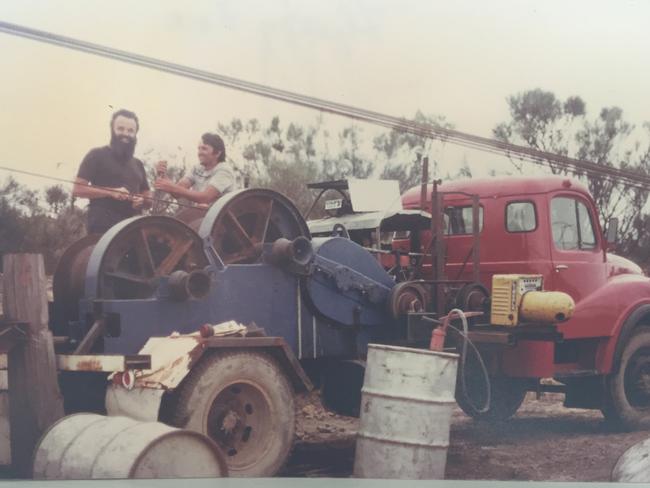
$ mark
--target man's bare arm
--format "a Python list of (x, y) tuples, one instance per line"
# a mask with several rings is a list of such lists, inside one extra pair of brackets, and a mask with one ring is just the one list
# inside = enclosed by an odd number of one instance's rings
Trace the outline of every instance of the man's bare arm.
[(217, 189), (209, 185), (203, 191), (196, 191), (185, 187), (180, 183), (186, 183), (184, 178), (176, 184), (167, 179), (160, 178), (155, 181), (155, 188), (169, 193), (178, 198), (184, 198), (193, 202), (201, 204), (212, 204), (221, 194)]

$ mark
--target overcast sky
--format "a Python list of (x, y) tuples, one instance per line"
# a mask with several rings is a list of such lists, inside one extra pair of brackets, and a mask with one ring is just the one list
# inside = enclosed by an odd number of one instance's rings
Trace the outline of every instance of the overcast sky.
[[(577, 94), (584, 98), (590, 118), (604, 106), (620, 105), (629, 121), (639, 125), (650, 118), (650, 73), (648, 58), (650, 51), (650, 1), (537, 1), (493, 0), (489, 1), (373, 0), (178, 1), (4, 0), (0, 4), (0, 20), (47, 31), (283, 89), (398, 116), (412, 117), (416, 110), (445, 116), (460, 131), (490, 137), (492, 127), (508, 118), (506, 96), (537, 87), (554, 92), (561, 99)], [(0, 33), (0, 164), (32, 170), (64, 178), (73, 178), (80, 160), (90, 148), (108, 143), (108, 120), (114, 108), (126, 107), (137, 112), (142, 122), (137, 151), (153, 148), (162, 152), (181, 146), (195, 163), (195, 148), (200, 134), (233, 117), (268, 119), (278, 113), (283, 121), (313, 122), (319, 113), (251, 95), (70, 50)], [(447, 148), (437, 154), (453, 166), (466, 157), (476, 175), (492, 164), (495, 156)], [(377, 129), (359, 123), (369, 139)], [(330, 115), (326, 120), (334, 126), (342, 120)], [(51, 183), (23, 180), (32, 184)]]

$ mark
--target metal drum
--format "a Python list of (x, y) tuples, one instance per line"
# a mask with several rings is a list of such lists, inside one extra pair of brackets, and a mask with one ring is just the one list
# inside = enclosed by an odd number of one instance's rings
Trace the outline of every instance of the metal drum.
[(33, 479), (105, 479), (150, 478), (227, 477), (227, 468), (221, 451), (210, 439), (198, 433), (174, 428), (158, 422), (141, 422), (125, 417), (109, 417), (84, 413), (65, 417), (51, 426), (41, 439), (35, 452), (33, 467)]
[(647, 439), (634, 445), (625, 451), (618, 460), (612, 471), (611, 477), (611, 481), (615, 482), (638, 483), (646, 483), (650, 482), (650, 439)]
[(363, 478), (396, 479), (444, 479), (451, 416), (455, 401), (454, 396), (458, 355), (400, 347), (369, 344), (367, 364), (362, 392), (360, 423), (356, 446), (354, 476)]

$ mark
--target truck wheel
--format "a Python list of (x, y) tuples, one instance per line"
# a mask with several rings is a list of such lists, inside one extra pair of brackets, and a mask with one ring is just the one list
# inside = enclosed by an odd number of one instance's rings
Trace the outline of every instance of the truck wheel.
[(491, 377), (490, 403), (487, 412), (481, 412), (485, 405), (486, 399), (486, 391), (483, 377), (479, 372), (474, 372), (479, 374), (466, 379), (467, 393), (463, 392), (459, 381), (457, 381), (456, 400), (463, 412), (476, 420), (497, 421), (505, 420), (513, 416), (524, 401), (527, 391), (526, 384), (518, 379), (502, 377)]
[(216, 442), (224, 452), (230, 477), (269, 477), (277, 473), (287, 460), (293, 444), (295, 427), (294, 397), (290, 383), (276, 361), (268, 354), (261, 352), (238, 351), (212, 354), (198, 363), (180, 387), (172, 422), (176, 426), (203, 433)]
[(650, 329), (643, 328), (633, 334), (625, 346), (621, 355), (618, 371), (606, 377), (606, 397), (602, 411), (607, 420), (626, 430), (650, 428)]

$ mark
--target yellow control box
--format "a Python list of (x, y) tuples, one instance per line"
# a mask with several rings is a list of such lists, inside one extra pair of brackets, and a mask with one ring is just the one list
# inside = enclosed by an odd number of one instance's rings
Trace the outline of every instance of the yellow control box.
[(492, 281), (491, 312), (491, 323), (495, 325), (512, 326), (516, 326), (519, 321), (519, 312), (523, 296), (530, 291), (543, 291), (543, 279), (542, 275), (510, 274), (503, 275), (494, 275)]

